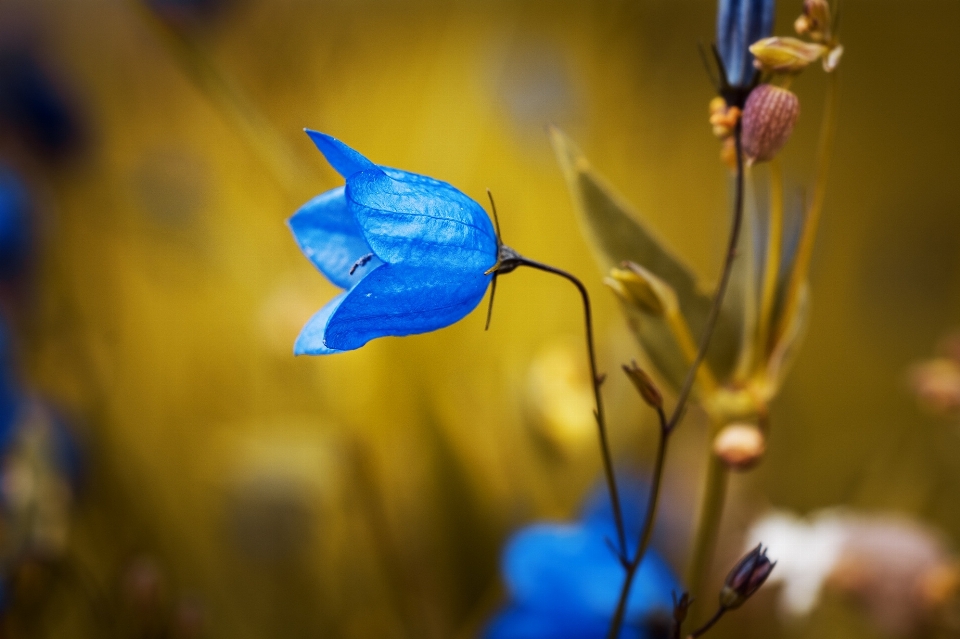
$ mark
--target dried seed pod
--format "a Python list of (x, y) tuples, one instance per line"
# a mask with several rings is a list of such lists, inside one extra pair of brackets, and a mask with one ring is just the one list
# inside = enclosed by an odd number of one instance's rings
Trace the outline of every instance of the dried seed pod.
[(734, 423), (726, 426), (715, 437), (713, 444), (714, 453), (732, 470), (745, 470), (751, 468), (759, 462), (765, 452), (765, 436), (755, 425), (743, 423)]
[(772, 160), (789, 138), (799, 114), (799, 101), (796, 95), (783, 88), (767, 84), (760, 84), (750, 94), (745, 105), (742, 120), (742, 141), (744, 154), (750, 164)]

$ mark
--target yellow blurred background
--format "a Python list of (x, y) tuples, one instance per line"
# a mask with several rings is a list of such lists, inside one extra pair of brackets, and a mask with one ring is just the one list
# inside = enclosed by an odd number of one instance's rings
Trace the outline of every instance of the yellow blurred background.
[[(77, 505), (68, 552), (87, 586), (66, 585), (42, 598), (42, 621), (23, 622), (23, 636), (99, 637), (98, 605), (122, 611), (116, 636), (131, 636), (169, 616), (174, 637), (469, 637), (501, 600), (497, 553), (510, 531), (536, 518), (570, 518), (600, 472), (575, 291), (557, 279), (525, 271), (500, 280), (491, 330), (483, 332), (483, 310), (436, 334), (376, 340), (358, 351), (327, 357), (292, 357), (292, 344), (302, 324), (336, 292), (298, 251), (284, 221), (307, 199), (342, 182), (301, 131), (305, 126), (337, 136), (376, 162), (447, 180), (483, 204), (488, 186), (496, 197), (505, 241), (531, 257), (571, 270), (586, 281), (594, 300), (615, 456), (624, 467), (640, 468), (653, 455), (654, 421), (616, 369), (640, 353), (580, 233), (544, 128), (556, 122), (709, 283), (716, 277), (727, 229), (727, 176), (706, 119), (711, 90), (696, 45), (713, 40), (715, 4), (707, 0), (560, 1), (236, 0), (200, 24), (163, 22), (136, 0), (4, 0), (0, 16), (7, 37), (25, 34), (73, 97), (88, 126), (87, 145), (73, 161), (51, 169), (10, 150), (38, 200), (41, 229), (36, 289), (20, 319), (21, 357), (31, 385), (72, 415), (86, 444), (88, 479)], [(908, 513), (960, 539), (960, 434), (957, 423), (923, 415), (907, 388), (905, 370), (960, 321), (960, 78), (952, 66), (960, 7), (955, 1), (844, 0), (840, 131), (812, 276), (812, 320), (801, 354), (773, 411), (768, 458), (754, 474), (735, 477), (724, 535), (736, 547), (748, 518), (767, 503), (801, 512), (838, 504)], [(682, 532), (661, 550), (682, 570), (684, 536), (694, 509), (706, 429), (692, 409), (669, 458), (664, 524)], [(725, 622), (717, 636), (875, 636), (855, 612), (829, 602), (803, 624), (780, 627), (768, 600)], [(794, 83), (803, 112), (784, 158), (788, 191), (810, 182), (824, 75), (810, 72)], [(777, 32), (787, 32), (802, 3), (779, 2)]]

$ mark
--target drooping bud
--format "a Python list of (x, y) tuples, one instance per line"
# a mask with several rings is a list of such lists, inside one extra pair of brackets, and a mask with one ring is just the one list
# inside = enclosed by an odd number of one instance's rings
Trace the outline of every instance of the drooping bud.
[(717, 456), (729, 469), (739, 471), (746, 470), (756, 465), (762, 458), (765, 452), (765, 437), (759, 428), (752, 424), (744, 423), (733, 423), (723, 427), (713, 440), (713, 451)]
[(727, 576), (724, 586), (720, 594), (720, 605), (726, 609), (737, 609), (760, 588), (773, 570), (775, 563), (770, 561), (761, 543), (755, 548), (746, 554), (734, 567)]
[(661, 316), (676, 309), (678, 305), (675, 293), (671, 286), (646, 269), (632, 262), (627, 261), (621, 264), (622, 268), (611, 268), (610, 276), (604, 279), (604, 283), (611, 287), (618, 296), (625, 302), (633, 305), (642, 311), (657, 316)]
[(623, 365), (623, 369), (645, 402), (650, 406), (658, 410), (662, 408), (663, 404), (663, 398), (661, 393), (656, 385), (648, 374), (644, 371), (634, 361), (629, 365)]
[(750, 50), (754, 57), (754, 66), (764, 72), (777, 73), (798, 73), (827, 53), (828, 48), (822, 44), (808, 43), (795, 38), (787, 37), (773, 37), (763, 39), (750, 46)]
[(750, 93), (745, 105), (742, 121), (742, 142), (744, 154), (750, 164), (772, 160), (789, 138), (799, 114), (799, 101), (796, 95), (786, 89), (768, 84), (761, 84)]

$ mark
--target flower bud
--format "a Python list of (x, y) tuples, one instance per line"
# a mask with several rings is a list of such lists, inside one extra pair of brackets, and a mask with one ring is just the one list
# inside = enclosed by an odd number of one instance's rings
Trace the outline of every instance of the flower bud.
[(627, 261), (622, 264), (622, 268), (611, 268), (610, 276), (604, 279), (604, 283), (611, 287), (614, 291), (624, 302), (634, 305), (642, 311), (657, 316), (661, 316), (677, 307), (676, 295), (671, 287), (646, 269), (632, 262)]
[(773, 37), (763, 39), (750, 46), (750, 51), (754, 56), (754, 66), (763, 72), (778, 73), (798, 73), (827, 53), (827, 47), (821, 44), (808, 43), (795, 38), (787, 37)]
[(818, 42), (827, 39), (830, 26), (830, 10), (827, 0), (804, 0), (803, 14), (794, 22), (794, 28), (799, 35), (807, 35)]
[(756, 465), (762, 458), (765, 452), (765, 437), (757, 426), (745, 423), (734, 423), (724, 426), (716, 436), (713, 442), (713, 451), (729, 469), (739, 471), (746, 470)]
[(742, 121), (742, 139), (743, 151), (749, 163), (769, 161), (777, 154), (789, 138), (799, 114), (799, 101), (796, 95), (786, 89), (768, 84), (761, 84), (750, 93), (745, 105)]
[(745, 555), (734, 567), (727, 576), (724, 586), (720, 594), (720, 605), (726, 609), (737, 609), (758, 590), (766, 580), (776, 564), (768, 559), (761, 543), (755, 548)]
[(638, 366), (635, 361), (628, 365), (623, 365), (623, 369), (646, 403), (650, 406), (658, 410), (662, 408), (663, 404), (663, 399), (661, 393), (649, 375)]

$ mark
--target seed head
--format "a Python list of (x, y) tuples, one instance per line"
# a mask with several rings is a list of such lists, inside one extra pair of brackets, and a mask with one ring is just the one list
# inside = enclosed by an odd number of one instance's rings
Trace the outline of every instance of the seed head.
[(746, 102), (743, 114), (742, 135), (743, 150), (749, 164), (772, 160), (789, 138), (799, 114), (799, 100), (795, 94), (786, 89), (768, 84), (761, 84), (751, 92)]

